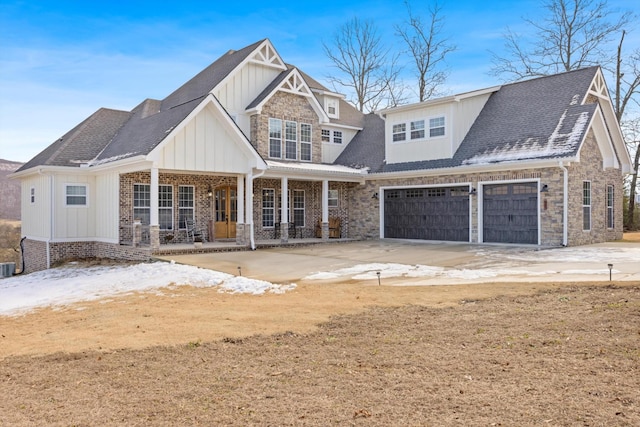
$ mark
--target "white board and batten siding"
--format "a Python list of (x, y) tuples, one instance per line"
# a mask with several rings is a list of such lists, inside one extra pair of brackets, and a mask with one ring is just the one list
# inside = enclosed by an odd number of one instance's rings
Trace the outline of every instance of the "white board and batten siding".
[(174, 136), (163, 145), (159, 152), (157, 166), (162, 169), (224, 173), (249, 173), (250, 163), (245, 150), (240, 147), (236, 135), (232, 135), (228, 130), (228, 126), (223, 126), (214, 111), (212, 106), (206, 106), (198, 114), (183, 127), (176, 132)]
[[(90, 175), (77, 175), (55, 175), (54, 195), (54, 199), (53, 203), (56, 214), (53, 221), (54, 227), (54, 232), (53, 239), (57, 241), (71, 240), (75, 240), (95, 237), (96, 192), (95, 187), (95, 177)], [(86, 200), (86, 204), (79, 206), (67, 205), (66, 190), (67, 185), (86, 185), (87, 189)]]
[[(22, 189), (21, 194), (21, 219), (22, 235), (37, 240), (45, 240), (49, 238), (51, 233), (51, 223), (48, 215), (46, 215), (51, 205), (51, 194), (50, 189), (51, 176), (43, 174), (41, 175), (32, 175), (21, 180)], [(33, 188), (33, 203), (31, 199), (31, 192)]]
[(114, 172), (107, 173), (96, 176), (95, 183), (94, 197), (92, 199), (95, 203), (95, 236), (98, 240), (115, 243), (119, 242), (119, 208), (120, 190), (119, 186), (120, 182), (119, 177), (119, 173)]
[[(467, 133), (488, 99), (490, 94), (484, 94), (476, 96), (432, 105), (427, 103), (422, 105), (416, 104), (415, 108), (402, 109), (390, 112), (386, 115), (385, 126), (385, 146), (387, 163), (391, 164), (424, 160), (431, 160), (451, 158), (455, 153)], [(429, 119), (443, 117), (445, 121), (445, 136), (429, 137)], [(411, 140), (411, 121), (425, 120), (425, 138)], [(393, 125), (406, 123), (406, 140), (393, 142)]]
[[(337, 128), (331, 128), (331, 131), (338, 130), (342, 132), (342, 143), (338, 144), (330, 142), (322, 142), (321, 146), (322, 148), (322, 163), (333, 163), (344, 150), (351, 140), (352, 140), (358, 131), (351, 129), (340, 128), (336, 127)], [(328, 126), (323, 128), (328, 129)]]
[(245, 113), (246, 109), (278, 75), (282, 71), (276, 69), (255, 63), (249, 62), (237, 72), (231, 76), (216, 90), (214, 94), (219, 101), (234, 119), (245, 135), (250, 138), (250, 116)]

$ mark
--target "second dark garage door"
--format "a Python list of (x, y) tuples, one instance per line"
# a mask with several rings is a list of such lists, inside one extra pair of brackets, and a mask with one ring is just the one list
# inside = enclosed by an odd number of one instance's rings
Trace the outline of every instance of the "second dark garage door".
[(455, 241), (461, 241), (468, 242), (470, 237), (469, 232), (469, 191), (468, 186), (456, 187), (415, 188), (384, 190), (384, 238), (392, 238)]
[(508, 243), (538, 244), (538, 186), (536, 182), (526, 182), (522, 183), (513, 183), (485, 185), (483, 189), (483, 242)]

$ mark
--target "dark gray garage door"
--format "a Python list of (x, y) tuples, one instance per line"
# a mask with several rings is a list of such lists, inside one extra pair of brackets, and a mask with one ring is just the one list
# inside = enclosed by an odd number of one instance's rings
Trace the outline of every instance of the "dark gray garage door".
[(538, 244), (538, 185), (534, 182), (529, 183), (516, 183), (487, 185), (483, 186), (483, 242), (510, 243)]
[(453, 241), (469, 241), (469, 192), (468, 187), (419, 188), (384, 190), (384, 237), (393, 238)]

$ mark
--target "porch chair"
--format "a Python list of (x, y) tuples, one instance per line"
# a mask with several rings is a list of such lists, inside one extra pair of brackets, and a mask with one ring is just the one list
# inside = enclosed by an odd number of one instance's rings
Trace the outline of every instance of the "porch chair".
[(187, 237), (191, 239), (192, 242), (195, 242), (196, 240), (200, 241), (204, 241), (203, 235), (202, 231), (198, 228), (197, 227), (195, 221), (192, 219), (186, 219), (185, 222), (187, 234)]

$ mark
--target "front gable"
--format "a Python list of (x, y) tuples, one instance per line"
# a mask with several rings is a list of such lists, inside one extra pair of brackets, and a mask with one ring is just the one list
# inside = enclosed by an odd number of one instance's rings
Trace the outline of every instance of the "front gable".
[(247, 139), (234, 123), (215, 97), (209, 95), (202, 102), (183, 122), (169, 133), (165, 139), (147, 156), (147, 160), (153, 161), (160, 169), (180, 170), (240, 174), (249, 173), (252, 168), (265, 169), (266, 165)]

